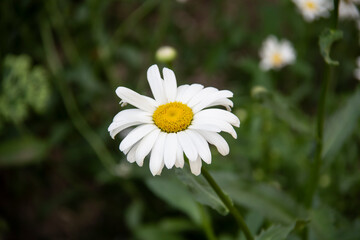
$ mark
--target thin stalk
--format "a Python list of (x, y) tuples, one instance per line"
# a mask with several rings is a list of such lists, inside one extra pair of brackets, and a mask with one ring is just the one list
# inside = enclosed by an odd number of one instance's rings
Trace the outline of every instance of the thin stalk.
[(308, 207), (311, 206), (312, 200), (318, 184), (321, 166), (322, 164), (323, 137), (324, 122), (325, 116), (325, 108), (327, 95), (329, 84), (332, 78), (333, 74), (333, 67), (328, 65), (326, 66), (326, 73), (322, 85), (318, 111), (317, 115), (316, 142), (316, 146), (315, 159), (312, 168), (311, 176), (310, 187), (306, 204)]
[(238, 210), (233, 204), (230, 198), (224, 193), (220, 187), (206, 169), (203, 166), (202, 170), (202, 174), (209, 184), (213, 189), (219, 197), (221, 200), (229, 210), (231, 214), (232, 214), (241, 230), (243, 231), (245, 235), (247, 240), (254, 240), (254, 239), (250, 231), (241, 214)]
[(337, 29), (338, 27), (338, 21), (339, 5), (339, 0), (334, 0), (334, 4), (333, 19), (333, 26), (332, 24), (333, 29)]
[[(307, 197), (305, 203), (307, 207), (311, 206), (315, 192), (318, 186), (319, 177), (322, 163), (323, 139), (323, 134), (325, 115), (325, 109), (327, 94), (330, 82), (333, 77), (334, 73), (334, 67), (331, 65), (326, 65), (326, 72), (322, 84), (318, 110), (317, 114), (316, 143), (316, 149), (314, 162), (312, 168), (309, 185)], [(339, 0), (334, 0), (334, 9), (332, 17), (332, 28), (337, 30), (338, 24), (338, 18)]]
[(51, 35), (50, 27), (45, 23), (41, 23), (41, 34), (43, 42), (46, 58), (48, 62), (49, 68), (52, 73), (54, 77), (55, 83), (58, 88), (66, 109), (73, 123), (76, 128), (80, 133), (88, 142), (95, 152), (105, 167), (110, 173), (115, 174), (113, 168), (116, 164), (114, 159), (111, 154), (106, 147), (102, 140), (90, 127), (80, 112), (78, 108), (74, 97), (71, 93), (66, 84), (60, 79), (59, 74), (63, 67), (55, 48), (54, 42)]

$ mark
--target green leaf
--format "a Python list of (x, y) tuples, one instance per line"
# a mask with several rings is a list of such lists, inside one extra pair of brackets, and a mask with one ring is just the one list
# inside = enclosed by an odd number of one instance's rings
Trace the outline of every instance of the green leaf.
[(249, 184), (242, 181), (236, 176), (232, 175), (232, 178), (228, 172), (227, 173), (213, 174), (214, 177), (221, 186), (225, 186), (223, 190), (227, 191), (234, 202), (245, 207), (257, 212), (270, 219), (285, 224), (290, 224), (299, 219), (303, 219), (307, 217), (305, 209), (284, 192), (269, 185), (263, 184)]
[(310, 213), (310, 240), (322, 239), (331, 240), (338, 239), (336, 238), (335, 237), (336, 233), (334, 224), (335, 218), (334, 220), (334, 215), (329, 209), (323, 208), (319, 208), (321, 209), (316, 209), (310, 210), (309, 215)]
[(296, 223), (293, 224), (288, 226), (274, 225), (269, 228), (266, 230), (261, 232), (260, 235), (255, 238), (257, 240), (285, 240), (291, 231), (295, 228), (296, 224)]
[(20, 138), (12, 139), (2, 143), (0, 146), (0, 167), (16, 166), (20, 166), (28, 164), (37, 162), (43, 159), (47, 149), (47, 144), (39, 139), (32, 137), (25, 136)]
[(153, 240), (163, 239), (172, 240), (181, 240), (186, 239), (178, 232), (189, 231), (196, 229), (192, 223), (185, 219), (177, 218), (166, 218), (156, 223), (148, 224), (140, 226), (136, 229), (134, 229), (133, 233), (136, 237), (136, 239)]
[(127, 224), (129, 228), (134, 230), (141, 225), (142, 216), (144, 211), (144, 206), (141, 201), (137, 200), (135, 202), (134, 200), (126, 210), (125, 215), (125, 219)]
[(344, 143), (353, 133), (359, 121), (360, 115), (360, 88), (358, 88), (354, 94), (354, 95), (349, 98), (346, 103), (337, 110), (330, 118), (328, 122), (325, 127), (323, 142), (324, 147), (323, 148), (322, 157), (326, 158), (334, 156), (341, 148)]
[[(264, 221), (264, 219), (263, 215), (256, 211), (250, 211), (246, 216), (245, 221), (248, 226), (251, 233), (253, 233), (253, 234), (258, 232)], [(240, 237), (236, 239), (245, 240), (246, 240), (245, 234), (241, 231), (240, 233)]]
[(328, 29), (328, 28), (324, 30), (323, 31), (320, 35), (319, 41), (320, 51), (326, 63), (330, 65), (339, 65), (339, 62), (331, 59), (330, 54), (332, 44), (336, 41), (342, 39), (343, 35), (342, 31), (338, 30)]
[(285, 122), (293, 129), (301, 133), (305, 133), (307, 134), (311, 132), (310, 124), (303, 114), (301, 114), (297, 108), (289, 103), (290, 101), (283, 96), (282, 97), (279, 93), (273, 92), (264, 96), (263, 101), (263, 105), (273, 111), (277, 118)]
[(201, 213), (198, 208), (197, 203), (193, 199), (191, 195), (184, 185), (180, 182), (175, 179), (168, 178), (162, 177), (164, 178), (156, 178), (152, 177), (147, 179), (146, 182), (147, 186), (159, 197), (175, 208), (180, 210), (187, 214), (194, 222), (200, 224), (201, 222)]
[(229, 210), (227, 208), (219, 198), (212, 188), (209, 185), (203, 177), (202, 175), (196, 177), (192, 174), (190, 173), (188, 169), (184, 168), (180, 170), (176, 170), (177, 176), (188, 186), (193, 197), (200, 203), (209, 206), (217, 211), (221, 214), (224, 215), (228, 214)]

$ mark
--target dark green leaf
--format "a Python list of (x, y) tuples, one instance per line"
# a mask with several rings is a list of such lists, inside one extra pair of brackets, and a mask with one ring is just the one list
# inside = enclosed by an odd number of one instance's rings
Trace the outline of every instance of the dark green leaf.
[(269, 228), (266, 230), (261, 232), (259, 236), (256, 237), (256, 240), (285, 240), (286, 238), (289, 234), (295, 227), (296, 224), (295, 223), (293, 224), (288, 226), (274, 225)]
[(191, 195), (183, 184), (175, 179), (165, 178), (152, 178), (154, 177), (146, 179), (147, 186), (159, 197), (165, 201), (170, 205), (182, 211), (188, 215), (194, 222), (199, 223), (201, 222), (201, 213), (198, 208), (197, 203), (193, 200)]
[(263, 184), (248, 184), (239, 180), (236, 176), (231, 179), (228, 174), (214, 174), (217, 180), (229, 194), (235, 203), (242, 205), (255, 211), (270, 219), (286, 224), (290, 224), (299, 219), (306, 218), (306, 212), (304, 208), (293, 200), (290, 196), (279, 190), (271, 186)]
[(329, 210), (325, 208), (320, 208), (322, 209), (318, 209), (310, 210), (309, 215), (310, 213), (310, 240), (323, 239), (329, 240), (333, 240), (336, 239), (335, 236), (336, 230), (335, 232), (334, 219), (334, 214)]
[(288, 102), (290, 102), (286, 97), (282, 96), (278, 93), (273, 92), (267, 95), (263, 99), (263, 105), (272, 110), (277, 117), (281, 120), (285, 122), (293, 129), (301, 133), (310, 133), (311, 129), (307, 119), (293, 106)]
[(324, 134), (323, 143), (324, 145), (322, 155), (323, 158), (327, 158), (335, 155), (340, 149), (348, 137), (350, 137), (357, 125), (360, 117), (360, 88), (358, 88), (354, 94), (350, 97), (346, 103), (342, 106), (331, 116), (329, 121), (326, 125)]
[(338, 30), (329, 29), (325, 29), (321, 34), (319, 40), (320, 51), (326, 63), (330, 65), (339, 65), (339, 62), (337, 61), (332, 60), (330, 56), (330, 53), (332, 45), (335, 41), (342, 39), (343, 35), (342, 31)]
[(202, 176), (197, 176), (197, 177), (192, 174), (186, 169), (184, 168), (185, 169), (177, 170), (176, 172), (179, 178), (189, 187), (190, 191), (195, 199), (199, 202), (203, 204), (207, 205), (218, 211), (221, 215), (226, 215), (229, 211), (213, 190)]

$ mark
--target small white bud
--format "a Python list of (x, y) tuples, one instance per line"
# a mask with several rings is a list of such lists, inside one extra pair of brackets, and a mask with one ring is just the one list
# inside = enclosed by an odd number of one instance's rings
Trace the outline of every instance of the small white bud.
[(172, 61), (176, 58), (177, 54), (176, 49), (170, 46), (161, 46), (156, 52), (156, 60), (160, 62), (168, 62)]

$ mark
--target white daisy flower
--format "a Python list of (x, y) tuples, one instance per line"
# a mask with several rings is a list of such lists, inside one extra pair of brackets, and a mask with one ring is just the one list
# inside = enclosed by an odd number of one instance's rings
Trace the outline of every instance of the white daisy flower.
[(275, 36), (271, 35), (263, 42), (262, 47), (259, 52), (261, 59), (260, 68), (266, 71), (270, 69), (279, 69), (294, 62), (296, 58), (295, 50), (290, 42), (286, 40), (279, 41)]
[(339, 7), (339, 17), (342, 19), (355, 19), (355, 20), (360, 18), (359, 12), (356, 5), (360, 3), (360, 0), (340, 0)]
[[(223, 131), (229, 133), (235, 138), (238, 138), (233, 126), (240, 127), (240, 120), (230, 112), (233, 103), (230, 99), (234, 94), (230, 91), (207, 87), (197, 84), (177, 86), (176, 78), (174, 72), (167, 68), (163, 68), (163, 80), (156, 64), (147, 70), (147, 77), (154, 99), (139, 94), (125, 87), (118, 87), (115, 92), (121, 99), (121, 103), (125, 102), (137, 108), (122, 110), (116, 115), (108, 129), (112, 138), (120, 132), (129, 127), (136, 126), (122, 141), (119, 147), (122, 152), (127, 155), (127, 160), (132, 163), (136, 162), (139, 166), (143, 165), (144, 159), (150, 152), (150, 170), (153, 175), (160, 175), (164, 165), (169, 169), (174, 166), (182, 168), (184, 164), (184, 153), (189, 160), (191, 171), (194, 175), (199, 175), (201, 171), (202, 161), (211, 164), (211, 153), (208, 143), (215, 145), (220, 154), (225, 155), (229, 154), (229, 146), (219, 132)], [(228, 111), (216, 108), (209, 108), (216, 106), (224, 106)]]
[(325, 17), (329, 16), (329, 12), (333, 7), (332, 1), (330, 0), (293, 0), (293, 1), (297, 6), (303, 16), (305, 20), (309, 22), (321, 17)]

